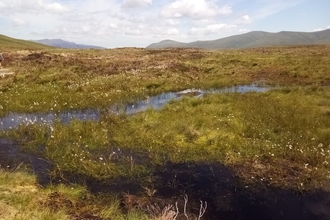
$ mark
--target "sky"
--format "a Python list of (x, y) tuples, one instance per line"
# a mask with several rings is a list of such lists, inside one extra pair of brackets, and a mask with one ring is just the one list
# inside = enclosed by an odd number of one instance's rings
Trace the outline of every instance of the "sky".
[(60, 39), (81, 44), (95, 45), (108, 48), (129, 47), (145, 47), (152, 43), (168, 39), (184, 42), (190, 42), (198, 40), (212, 40), (245, 33), (252, 31), (265, 31), (270, 32), (291, 31), (312, 32), (330, 28), (330, 0), (0, 0), (0, 34), (15, 38), (27, 40), (52, 39)]

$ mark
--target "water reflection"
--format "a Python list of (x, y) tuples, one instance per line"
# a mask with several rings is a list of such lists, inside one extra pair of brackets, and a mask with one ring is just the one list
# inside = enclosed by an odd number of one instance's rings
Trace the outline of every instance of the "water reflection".
[(4, 117), (0, 118), (0, 130), (5, 130), (17, 128), (21, 124), (43, 124), (48, 125), (52, 124), (56, 119), (63, 123), (68, 123), (74, 120), (83, 120), (81, 121), (90, 120), (99, 120), (99, 114), (98, 110), (94, 109), (88, 109), (86, 110), (74, 110), (57, 113), (53, 112), (43, 113), (11, 113)]
[(127, 104), (122, 108), (114, 110), (123, 111), (127, 114), (132, 114), (147, 110), (149, 108), (159, 109), (163, 107), (167, 103), (172, 100), (176, 100), (188, 95), (197, 97), (201, 97), (206, 94), (219, 93), (235, 93), (258, 92), (262, 92), (270, 89), (267, 87), (262, 87), (252, 84), (253, 85), (248, 85), (236, 86), (226, 87), (219, 89), (206, 90), (196, 89), (189, 89), (177, 92), (171, 92), (163, 93), (135, 103)]
[[(123, 105), (113, 106), (108, 109), (115, 113), (119, 113), (134, 114), (143, 111), (147, 110), (149, 108), (160, 109), (167, 103), (172, 100), (176, 100), (188, 95), (197, 97), (201, 97), (206, 94), (217, 93), (232, 93), (261, 92), (268, 90), (269, 88), (265, 87), (261, 87), (254, 85), (248, 85), (227, 87), (219, 89), (208, 90), (194, 89), (189, 89), (177, 92), (169, 92), (154, 96), (147, 99), (138, 101), (134, 103), (130, 103)], [(83, 121), (92, 120), (98, 120), (100, 116), (99, 110), (95, 109), (86, 109), (84, 110), (73, 110), (65, 111), (57, 113), (53, 112), (43, 113), (10, 113), (4, 117), (0, 118), (0, 131), (8, 130), (17, 128), (20, 124), (44, 124), (49, 125), (53, 123), (57, 120), (63, 123), (69, 123), (73, 120), (79, 120)]]

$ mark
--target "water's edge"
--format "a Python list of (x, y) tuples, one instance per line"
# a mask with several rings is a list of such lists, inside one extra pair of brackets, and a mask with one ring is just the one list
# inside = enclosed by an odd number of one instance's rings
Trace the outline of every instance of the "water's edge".
[[(123, 105), (117, 106), (111, 106), (108, 110), (114, 113), (120, 113), (133, 114), (147, 110), (149, 108), (160, 109), (167, 103), (172, 100), (176, 100), (181, 98), (186, 95), (189, 95), (197, 97), (201, 97), (206, 94), (219, 93), (236, 93), (257, 92), (261, 92), (266, 91), (270, 89), (269, 87), (261, 87), (254, 84), (250, 85), (242, 85), (238, 86), (226, 87), (219, 89), (206, 90), (198, 89), (189, 89), (177, 92), (169, 92), (154, 96), (144, 100), (139, 100), (134, 103), (128, 103)], [(91, 109), (79, 110), (72, 110), (60, 112), (34, 113), (17, 113), (13, 112), (1, 118), (0, 119), (0, 131), (5, 131), (10, 129), (14, 129), (18, 128), (22, 124), (44, 124), (49, 125), (53, 123), (57, 120), (63, 123), (68, 123), (74, 120), (86, 121), (89, 120), (95, 121), (99, 119), (101, 114), (99, 110), (90, 108)]]

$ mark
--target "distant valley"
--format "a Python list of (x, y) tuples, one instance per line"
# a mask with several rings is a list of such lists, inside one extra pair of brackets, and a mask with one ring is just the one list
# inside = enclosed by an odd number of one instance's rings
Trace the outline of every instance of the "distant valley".
[(255, 31), (239, 35), (232, 36), (215, 40), (205, 41), (196, 41), (188, 43), (179, 42), (171, 40), (165, 40), (158, 43), (151, 44), (146, 47), (150, 49), (169, 48), (191, 48), (214, 49), (228, 49), (251, 48), (261, 47), (280, 46), (305, 45), (318, 44), (330, 44), (330, 29), (316, 32), (292, 32), (284, 31), (276, 33), (272, 33), (260, 31)]

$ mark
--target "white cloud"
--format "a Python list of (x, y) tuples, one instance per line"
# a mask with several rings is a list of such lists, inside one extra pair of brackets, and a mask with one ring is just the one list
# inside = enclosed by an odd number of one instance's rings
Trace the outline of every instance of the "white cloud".
[(26, 21), (25, 21), (22, 19), (18, 18), (14, 18), (13, 20), (12, 18), (12, 22), (13, 26), (17, 27), (26, 25), (27, 24)]
[(65, 19), (67, 21), (71, 22), (84, 23), (88, 22), (95, 21), (94, 15), (90, 13), (78, 12), (74, 13), (69, 13), (64, 17), (62, 18)]
[[(205, 40), (209, 38), (219, 38), (242, 33), (257, 29), (267, 31), (267, 24), (275, 24), (273, 18), (278, 16), (269, 16), (277, 13), (279, 15), (283, 11), (287, 14), (289, 9), (296, 10), (300, 3), (307, 0), (279, 0), (273, 1), (265, 0), (139, 0), (0, 0), (0, 15), (2, 34), (14, 37), (25, 39), (59, 38), (78, 43), (94, 44), (107, 47), (124, 46), (145, 46), (152, 42), (169, 38), (175, 40), (189, 42), (196, 40)], [(318, 31), (330, 28), (321, 23), (315, 23), (311, 26), (304, 26), (302, 30), (319, 27)], [(275, 21), (279, 24), (286, 25), (284, 21)], [(296, 28), (304, 21), (297, 21)]]
[(165, 35), (175, 35), (179, 34), (179, 30), (175, 28), (170, 28), (165, 31)]
[(195, 28), (195, 27), (190, 29), (189, 34), (194, 35), (203, 35), (218, 34), (223, 31), (228, 31), (233, 30), (237, 28), (237, 26), (235, 25), (221, 23), (219, 24), (212, 24), (205, 27), (201, 27)]
[(136, 16), (132, 16), (126, 17), (126, 16), (122, 19), (133, 23), (148, 23), (148, 18), (146, 16), (142, 15), (138, 15)]
[(39, 3), (41, 7), (42, 8), (46, 11), (54, 13), (60, 13), (69, 11), (69, 9), (67, 7), (63, 6), (60, 4), (56, 2), (52, 3), (43, 3), (40, 1)]
[(92, 27), (89, 25), (84, 25), (81, 27), (81, 31), (84, 33), (90, 33), (88, 32), (92, 31)]
[(135, 29), (133, 28), (128, 27), (124, 29), (124, 33), (127, 35), (143, 35), (143, 32), (138, 29)]
[(108, 28), (111, 29), (118, 29), (118, 25), (114, 23), (110, 23), (112, 24), (109, 24)]
[[(68, 30), (66, 27), (58, 27), (54, 30), (54, 34), (55, 33), (59, 35), (65, 35), (70, 32)], [(52, 32), (51, 34), (53, 34)]]
[(232, 13), (232, 9), (228, 6), (224, 6), (219, 8), (217, 5), (210, 1), (204, 0), (190, 1), (192, 0), (175, 0), (177, 1), (171, 3), (167, 5), (162, 9), (160, 13), (161, 17), (168, 18), (174, 18), (189, 17), (195, 19), (203, 19), (209, 17), (213, 17), (219, 15), (223, 15), (230, 14)]
[(0, 9), (6, 9), (2, 11), (6, 13), (6, 14), (23, 13), (38, 13), (36, 14), (45, 13), (61, 13), (70, 11), (70, 9), (56, 2), (49, 2), (49, 0), (11, 0), (13, 1), (7, 0), (2, 0), (2, 2), (0, 2)]
[(173, 26), (181, 24), (180, 23), (180, 21), (176, 19), (165, 19), (164, 23), (167, 25)]
[(239, 29), (238, 32), (241, 33), (246, 33), (252, 31), (248, 29)]
[(249, 15), (244, 15), (242, 16), (233, 23), (237, 24), (248, 24), (252, 22), (252, 20)]
[(144, 6), (153, 4), (152, 3), (152, 0), (124, 0), (124, 3), (123, 1), (122, 7), (127, 8), (132, 8)]
[(318, 28), (312, 30), (314, 31), (322, 31), (328, 29), (330, 29), (330, 25), (324, 28)]
[(196, 27), (196, 26), (201, 27), (201, 26), (203, 27), (213, 24), (218, 23), (217, 19), (215, 18), (206, 18), (208, 19), (194, 20), (193, 19), (192, 25)]

